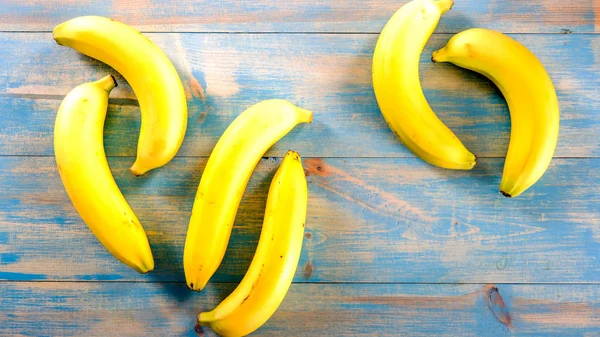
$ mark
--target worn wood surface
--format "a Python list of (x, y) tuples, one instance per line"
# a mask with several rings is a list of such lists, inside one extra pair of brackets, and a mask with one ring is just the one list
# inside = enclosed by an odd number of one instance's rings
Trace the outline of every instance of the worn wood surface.
[[(600, 159), (555, 159), (544, 178), (529, 192), (519, 199), (506, 199), (498, 193), (503, 159), (482, 159), (472, 172), (455, 172), (434, 168), (416, 158), (385, 159), (363, 158), (334, 159), (306, 158), (304, 164), (309, 183), (309, 203), (303, 252), (296, 278), (297, 282), (454, 282), (462, 283), (509, 282), (572, 282), (599, 283), (600, 215), (599, 211)], [(63, 189), (52, 157), (5, 157), (0, 159), (0, 190), (6, 191), (0, 202), (4, 206), (0, 213), (0, 260), (3, 264), (0, 278), (12, 280), (126, 280), (183, 282), (182, 249), (195, 193), (206, 159), (177, 158), (166, 167), (141, 178), (134, 178), (128, 170), (132, 157), (109, 158), (117, 181), (148, 233), (157, 264), (156, 270), (148, 275), (140, 275), (114, 260), (82, 223)], [(269, 183), (281, 159), (264, 159), (257, 168), (240, 207), (228, 254), (214, 281), (233, 282), (241, 280), (251, 260), (259, 236)]]
[[(102, 15), (125, 21), (144, 31), (227, 32), (330, 32), (379, 33), (393, 12), (405, 1), (389, 0), (371, 0), (358, 2), (351, 0), (304, 0), (274, 1), (268, 0), (246, 1), (229, 0), (219, 1), (205, 1), (185, 0), (165, 3), (159, 0), (105, 0), (95, 1), (51, 0), (4, 0), (0, 8), (0, 31), (49, 31), (58, 23), (79, 15)], [(510, 0), (457, 0), (452, 10), (444, 16), (438, 31), (454, 33), (475, 26), (483, 26), (507, 32), (578, 33), (597, 32), (599, 28), (600, 4), (597, 0), (577, 0), (573, 2), (557, 0), (538, 0), (532, 1)]]
[[(147, 34), (162, 47), (174, 62), (186, 86), (189, 98), (189, 127), (179, 156), (208, 156), (221, 134), (235, 117), (250, 105), (264, 98), (284, 98), (313, 111), (315, 116), (313, 124), (299, 126), (269, 152), (267, 156), (282, 156), (291, 146), (304, 156), (327, 157), (410, 157), (415, 156), (401, 144), (389, 129), (378, 108), (371, 84), (371, 58), (378, 35), (214, 34)], [(0, 33), (4, 63), (0, 68), (0, 103), (14, 111), (0, 126), (0, 154), (15, 155), (53, 155), (52, 134), (56, 111), (64, 95), (77, 83), (92, 80), (105, 73), (117, 73), (101, 63), (81, 55), (69, 48), (56, 45), (49, 33)], [(556, 157), (587, 157), (600, 155), (600, 97), (595, 93), (600, 84), (600, 68), (595, 60), (600, 51), (600, 35), (530, 35), (520, 34), (515, 37), (534, 51), (546, 66), (557, 88), (562, 111), (559, 144)], [(473, 73), (448, 64), (435, 64), (429, 61), (432, 51), (443, 46), (448, 41), (449, 35), (435, 35), (422, 55), (421, 71), (425, 93), (438, 115), (478, 157), (505, 157), (511, 124), (506, 103), (492, 83)], [(135, 155), (140, 115), (133, 91), (126, 85), (121, 85), (111, 93), (112, 101), (106, 128), (107, 155)], [(119, 83), (124, 84), (124, 79), (118, 76)]]
[[(260, 336), (420, 336), (431, 335), (454, 336), (508, 336), (521, 333), (533, 336), (563, 335), (568, 336), (594, 336), (600, 328), (600, 288), (589, 285), (481, 285), (321, 284), (294, 284), (278, 311), (255, 335)], [(145, 283), (89, 283), (19, 282), (5, 284), (0, 290), (0, 295), (6, 303), (0, 315), (0, 334), (30, 336), (194, 336), (194, 318), (201, 310), (210, 310), (234, 288), (234, 284), (211, 285), (200, 294), (189, 292), (184, 284)], [(215, 336), (210, 330), (206, 330), (204, 336)]]
[[(404, 0), (351, 1), (347, 0), (243, 1), (141, 1), (5, 0), (0, 3), (0, 199), (0, 336), (194, 336), (193, 325), (199, 311), (212, 309), (242, 278), (257, 246), (269, 182), (287, 148), (300, 151), (309, 182), (309, 207), (302, 256), (293, 285), (281, 308), (255, 336), (407, 336), (600, 335), (600, 97), (599, 34), (600, 2), (594, 0), (573, 1), (460, 0), (444, 17), (421, 57), (421, 77), (425, 94), (436, 112), (480, 159), (471, 173), (437, 169), (414, 157), (391, 133), (377, 107), (371, 84), (371, 58), (380, 29)], [(110, 166), (120, 187), (148, 232), (156, 262), (156, 271), (140, 276), (111, 257), (81, 221), (61, 185), (53, 156), (53, 127), (57, 109), (64, 95), (77, 84), (99, 78), (107, 73), (115, 74), (120, 86), (112, 92), (105, 130), (105, 144)], [(429, 63), (430, 52), (444, 45), (452, 33), (479, 26), (505, 31), (531, 49), (545, 65), (557, 89), (561, 110), (561, 131), (555, 158), (545, 176), (520, 198), (506, 199), (497, 192), (511, 126), (505, 101), (487, 79), (451, 65)], [(267, 152), (253, 176), (242, 201), (226, 259), (205, 292), (188, 292), (183, 281), (182, 250), (195, 191), (208, 155), (227, 125), (250, 104), (272, 97), (284, 98), (315, 112), (314, 123), (298, 127)], [(104, 15), (124, 21), (145, 32), (172, 59), (185, 85), (190, 113), (188, 132), (181, 150), (169, 165), (137, 179), (126, 170), (134, 159), (140, 116), (135, 96), (123, 78), (107, 66), (54, 43), (50, 32), (56, 24), (73, 17), (87, 14)]]

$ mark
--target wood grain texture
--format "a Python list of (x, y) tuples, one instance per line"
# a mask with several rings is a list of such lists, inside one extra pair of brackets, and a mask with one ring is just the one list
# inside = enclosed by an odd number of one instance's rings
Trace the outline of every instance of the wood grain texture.
[[(587, 333), (594, 335), (600, 328), (600, 288), (589, 285), (497, 285), (497, 291), (490, 285), (332, 285), (294, 284), (277, 312), (252, 336), (391, 336), (508, 336), (512, 335), (553, 336), (582, 336)], [(193, 293), (182, 284), (130, 283), (41, 283), (19, 282), (3, 284), (0, 290), (4, 310), (0, 314), (0, 335), (18, 336), (196, 336), (193, 329), (196, 315), (203, 310), (210, 310), (234, 288), (235, 284), (210, 285), (203, 293)], [(216, 336), (210, 330), (206, 329), (204, 336)]]
[[(312, 125), (300, 125), (274, 147), (266, 156), (282, 156), (288, 148), (294, 147), (305, 156), (324, 157), (415, 157), (395, 137), (383, 119), (374, 96), (371, 79), (371, 59), (377, 36), (373, 35), (197, 34), (149, 34), (174, 62), (186, 87), (190, 110), (188, 128), (180, 156), (208, 156), (222, 133), (235, 117), (249, 106), (263, 99), (284, 98), (313, 111), (315, 116)], [(53, 155), (52, 134), (56, 112), (64, 95), (82, 82), (94, 80), (114, 71), (105, 65), (81, 55), (72, 49), (56, 45), (49, 34), (0, 33), (0, 102), (5, 112), (0, 128), (0, 155)], [(561, 127), (556, 157), (595, 157), (600, 155), (600, 98), (595, 92), (600, 85), (600, 71), (596, 58), (600, 50), (600, 35), (518, 35), (514, 36), (531, 49), (546, 66), (556, 86), (561, 107)], [(421, 71), (425, 94), (440, 117), (478, 157), (505, 157), (510, 129), (509, 113), (504, 100), (493, 84), (480, 76), (449, 64), (433, 64), (429, 59), (432, 51), (443, 46), (450, 36), (438, 35), (433, 37), (422, 56)], [(119, 87), (111, 93), (111, 104), (105, 130), (107, 154), (114, 156), (135, 155), (140, 115), (135, 96), (122, 77), (118, 77)]]
[[(377, 0), (361, 1), (359, 5), (353, 0), (302, 0), (280, 1), (263, 0), (239, 2), (235, 0), (215, 1), (202, 1), (186, 0), (166, 3), (158, 0), (118, 0), (84, 1), (62, 0), (46, 1), (4, 0), (0, 6), (0, 31), (51, 31), (53, 27), (61, 22), (80, 15), (104, 15), (123, 21), (143, 31), (178, 32), (363, 32), (378, 33), (393, 14), (407, 0)], [(573, 32), (589, 33), (598, 31), (597, 17), (600, 10), (600, 6), (596, 0), (579, 0), (572, 2), (557, 0), (537, 0), (529, 1), (507, 0), (456, 0), (454, 8), (441, 19), (438, 31), (454, 33), (469, 28), (480, 26), (508, 32), (525, 33), (539, 32), (550, 33)]]
[[(498, 193), (503, 159), (481, 159), (473, 172), (456, 172), (435, 168), (415, 158), (393, 159), (338, 159), (304, 158), (304, 164), (309, 184), (309, 202), (303, 251), (295, 282), (475, 282), (578, 282), (597, 283), (600, 263), (596, 256), (600, 250), (600, 159), (555, 159), (544, 177), (520, 198), (506, 199)], [(182, 259), (183, 245), (196, 190), (206, 159), (192, 158), (177, 158), (164, 168), (136, 179), (128, 170), (132, 157), (109, 158), (117, 182), (147, 231), (156, 261), (156, 270), (147, 275), (140, 275), (116, 261), (97, 241), (80, 219), (65, 193), (52, 157), (0, 157), (0, 190), (5, 191), (0, 198), (0, 280), (92, 280), (183, 281)], [(223, 264), (212, 280), (232, 282), (241, 280), (252, 258), (260, 232), (269, 183), (281, 160), (269, 158), (259, 164), (251, 180), (239, 210), (228, 251)]]
[[(285, 151), (293, 148), (301, 153), (309, 184), (309, 207), (302, 255), (292, 288), (278, 311), (255, 336), (598, 336), (600, 329), (600, 176), (600, 66), (600, 1), (518, 0), (457, 0), (453, 9), (444, 16), (421, 57), (421, 82), (434, 111), (480, 159), (471, 173), (437, 169), (414, 157), (392, 134), (378, 110), (371, 84), (371, 59), (379, 31), (405, 0), (326, 0), (258, 1), (64, 0), (2, 0), (0, 10), (0, 192), (0, 336), (196, 336), (193, 328), (198, 311), (211, 309), (232, 290), (247, 270), (259, 237), (268, 187)], [(148, 232), (157, 267), (151, 274), (140, 275), (111, 257), (82, 222), (64, 191), (54, 162), (52, 133), (57, 109), (66, 93), (80, 83), (97, 79), (108, 73), (116, 75), (120, 85), (112, 94), (105, 130), (105, 144), (115, 179)], [(556, 87), (561, 107), (561, 132), (555, 158), (544, 177), (521, 197), (508, 200), (497, 193), (511, 127), (507, 107), (497, 88), (480, 76), (447, 64), (429, 63), (430, 52), (445, 45), (451, 34), (472, 27), (486, 27), (508, 33), (531, 49), (547, 68)], [(239, 210), (229, 248), (222, 266), (202, 294), (186, 289), (182, 265), (183, 245), (196, 188), (208, 156), (227, 125), (247, 106), (267, 98), (283, 98), (315, 112), (314, 123), (297, 127), (266, 154), (252, 177)], [(91, 14), (109, 16), (140, 29), (163, 49), (176, 66), (185, 86), (190, 112), (187, 135), (178, 157), (166, 166), (137, 179), (127, 171), (134, 159), (140, 121), (137, 99), (123, 78), (105, 65), (54, 43), (50, 32), (55, 25), (73, 17)], [(207, 329), (203, 336), (216, 336)]]

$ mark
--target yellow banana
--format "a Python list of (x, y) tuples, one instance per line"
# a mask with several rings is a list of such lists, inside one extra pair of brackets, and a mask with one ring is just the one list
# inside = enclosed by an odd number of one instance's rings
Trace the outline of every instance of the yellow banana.
[(184, 89), (176, 70), (166, 55), (152, 42), (138, 31), (125, 24), (108, 18), (97, 16), (82, 16), (63, 22), (54, 28), (53, 37), (58, 44), (70, 47), (84, 54), (108, 64), (120, 73), (130, 84), (139, 102), (142, 118), (137, 150), (137, 157), (130, 169), (135, 175), (141, 175), (150, 170), (165, 165), (175, 156), (182, 143), (187, 128), (187, 105)]
[(433, 53), (433, 61), (438, 62), (450, 62), (458, 66), (475, 71), (487, 77), (498, 86), (507, 101), (511, 118), (511, 136), (500, 188), (501, 193), (508, 197), (518, 196), (538, 181), (542, 176), (551, 162), (558, 141), (560, 112), (556, 92), (550, 77), (542, 64), (533, 53), (520, 43), (506, 35), (492, 30), (478, 28), (466, 30), (453, 36), (445, 47)]
[(442, 14), (449, 10), (453, 5), (453, 0), (413, 0), (404, 5), (395, 13), (382, 30), (375, 49), (373, 60), (373, 83), (375, 95), (381, 111), (389, 126), (396, 135), (411, 151), (430, 164), (445, 168), (467, 170), (475, 166), (475, 156), (469, 152), (452, 131), (438, 118), (429, 105), (422, 91), (419, 76), (419, 60), (424, 47), (438, 23)]
[(236, 118), (221, 136), (210, 156), (200, 182), (195, 199), (184, 248), (184, 268), (187, 284), (193, 290), (201, 291), (220, 265), (226, 250), (238, 207), (251, 174), (263, 155), (270, 147), (298, 124), (312, 122), (312, 112), (298, 107), (284, 100), (274, 99), (260, 102), (250, 107)]
[(208, 326), (223, 337), (243, 336), (248, 335), (263, 325), (275, 312), (283, 300), (292, 282), (301, 253), (307, 206), (307, 184), (300, 157), (295, 151), (289, 151), (285, 156), (271, 184), (268, 196), (263, 226), (255, 255), (245, 276), (236, 289), (212, 311), (203, 313), (198, 316), (198, 325)]
[(145, 232), (136, 216), (121, 193), (111, 173), (105, 155), (103, 143), (103, 129), (107, 109), (109, 93), (116, 85), (113, 77), (109, 75), (97, 81), (82, 84), (70, 91), (60, 105), (55, 123), (54, 138), (55, 155), (59, 173), (65, 188), (74, 206), (83, 220), (107, 250), (123, 263), (141, 273), (150, 272), (154, 267), (154, 261)]

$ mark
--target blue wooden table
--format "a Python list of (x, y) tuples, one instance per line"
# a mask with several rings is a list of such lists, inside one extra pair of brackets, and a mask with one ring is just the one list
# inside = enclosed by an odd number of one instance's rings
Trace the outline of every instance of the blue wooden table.
[[(594, 336), (600, 335), (600, 2), (593, 0), (494, 0), (457, 0), (454, 9), (445, 15), (422, 56), (421, 74), (424, 91), (435, 112), (480, 159), (471, 173), (437, 169), (414, 157), (393, 135), (378, 109), (371, 85), (371, 58), (380, 29), (405, 0), (254, 1), (60, 0), (3, 0), (0, 4), (0, 316), (0, 336), (192, 336), (196, 314), (211, 309), (233, 289), (247, 270), (258, 240), (269, 182), (287, 148), (302, 154), (309, 183), (309, 204), (302, 258), (292, 287), (279, 310), (255, 336), (377, 336), (422, 335), (499, 336), (512, 334)], [(507, 200), (497, 192), (511, 127), (505, 101), (489, 80), (448, 64), (431, 64), (429, 56), (455, 33), (470, 27), (487, 27), (508, 33), (531, 49), (546, 66), (557, 90), (561, 108), (561, 131), (554, 160), (544, 177), (522, 196)], [(64, 95), (78, 84), (99, 78), (109, 72), (122, 84), (112, 92), (104, 136), (106, 149), (116, 181), (147, 231), (156, 261), (156, 271), (142, 276), (118, 262), (100, 244), (78, 216), (61, 184), (53, 155), (53, 127), (57, 109)], [(247, 106), (267, 98), (284, 98), (315, 112), (314, 124), (299, 126), (268, 152), (253, 176), (242, 202), (225, 260), (205, 291), (196, 294), (186, 288), (182, 266), (183, 244), (196, 188), (208, 155), (226, 126)], [(187, 135), (178, 156), (166, 166), (137, 179), (127, 170), (134, 157), (140, 121), (139, 107), (131, 89), (113, 69), (53, 42), (51, 32), (54, 25), (78, 15), (105, 15), (135, 26), (161, 47), (172, 60), (184, 82), (190, 110)]]

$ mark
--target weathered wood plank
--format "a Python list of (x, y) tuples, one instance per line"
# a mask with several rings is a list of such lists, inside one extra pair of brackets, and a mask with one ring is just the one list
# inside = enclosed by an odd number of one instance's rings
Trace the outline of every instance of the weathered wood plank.
[[(305, 158), (304, 163), (309, 183), (309, 203), (303, 251), (295, 282), (520, 282), (597, 282), (600, 278), (600, 208), (600, 159), (555, 159), (546, 174), (534, 187), (518, 198), (506, 199), (497, 192), (503, 165), (503, 159), (481, 159), (473, 172), (456, 172), (434, 168), (416, 158), (394, 159), (335, 159)], [(183, 281), (182, 258), (184, 240), (195, 193), (206, 158), (177, 158), (166, 167), (141, 178), (134, 178), (127, 169), (133, 158), (114, 157), (110, 159), (117, 182), (148, 232), (156, 261), (156, 270), (147, 275), (139, 275), (110, 256), (81, 221), (65, 193), (52, 157), (0, 157), (0, 270), (0, 280), (98, 280)], [(225, 260), (213, 280), (231, 282), (240, 281), (252, 258), (260, 231), (268, 187), (281, 159), (265, 159), (259, 164), (243, 199)]]
[[(496, 292), (493, 285), (418, 285), (294, 284), (276, 314), (252, 336), (422, 336), (506, 336), (517, 334), (540, 336), (581, 336), (587, 333), (595, 334), (600, 328), (600, 288), (594, 285), (498, 285)], [(201, 294), (190, 292), (183, 284), (111, 283), (43, 283), (18, 282), (3, 284), (0, 288), (0, 297), (3, 301), (3, 309), (0, 313), (0, 334), (14, 336), (194, 336), (195, 316), (202, 310), (210, 310), (234, 288), (234, 284), (211, 285)], [(216, 336), (213, 332), (206, 328), (204, 336)], [(505, 308), (501, 308), (499, 293)]]
[[(165, 4), (158, 1), (109, 0), (93, 1), (74, 1), (70, 0), (44, 1), (4, 0), (0, 7), (0, 31), (51, 31), (54, 26), (63, 21), (81, 15), (103, 15), (124, 21), (144, 31), (193, 32), (338, 32), (379, 32), (392, 14), (407, 1), (381, 0), (362, 1), (359, 7), (353, 0), (321, 1), (303, 0), (281, 1), (262, 0), (247, 2), (239, 2), (234, 0), (216, 1), (202, 1), (186, 0)], [(537, 32), (551, 33), (568, 32), (598, 32), (597, 18), (600, 8), (596, 0), (581, 0), (570, 2), (555, 0), (514, 1), (478, 0), (457, 0), (454, 7), (443, 19), (438, 30), (442, 32), (455, 32), (476, 26), (486, 27), (508, 32), (528, 33)]]
[[(190, 116), (187, 135), (179, 156), (208, 156), (219, 137), (232, 120), (247, 107), (263, 99), (284, 98), (315, 112), (314, 124), (299, 126), (273, 148), (267, 156), (280, 156), (292, 146), (308, 157), (414, 157), (394, 136), (381, 115), (373, 93), (371, 79), (371, 59), (377, 35), (211, 34), (149, 34), (167, 53), (174, 62), (185, 83), (189, 98)], [(83, 56), (68, 48), (57, 46), (49, 34), (22, 34), (0, 33), (0, 103), (3, 107), (3, 121), (0, 125), (0, 155), (53, 155), (52, 136), (55, 115), (61, 100), (67, 92), (80, 83), (98, 78), (111, 71), (107, 66)], [(600, 69), (596, 60), (599, 51), (600, 35), (518, 35), (514, 36), (533, 50), (547, 67), (556, 85), (561, 106), (561, 131), (556, 157), (588, 157), (600, 155), (600, 98), (595, 91), (600, 85)], [(421, 71), (426, 94), (437, 113), (478, 157), (504, 157), (508, 144), (510, 123), (505, 101), (491, 83), (479, 76), (451, 65), (428, 63), (431, 51), (444, 45), (449, 37), (437, 34), (432, 40), (422, 57)], [(119, 76), (120, 87), (113, 91), (106, 129), (107, 154), (115, 156), (135, 155), (139, 124), (139, 109), (132, 91)]]

